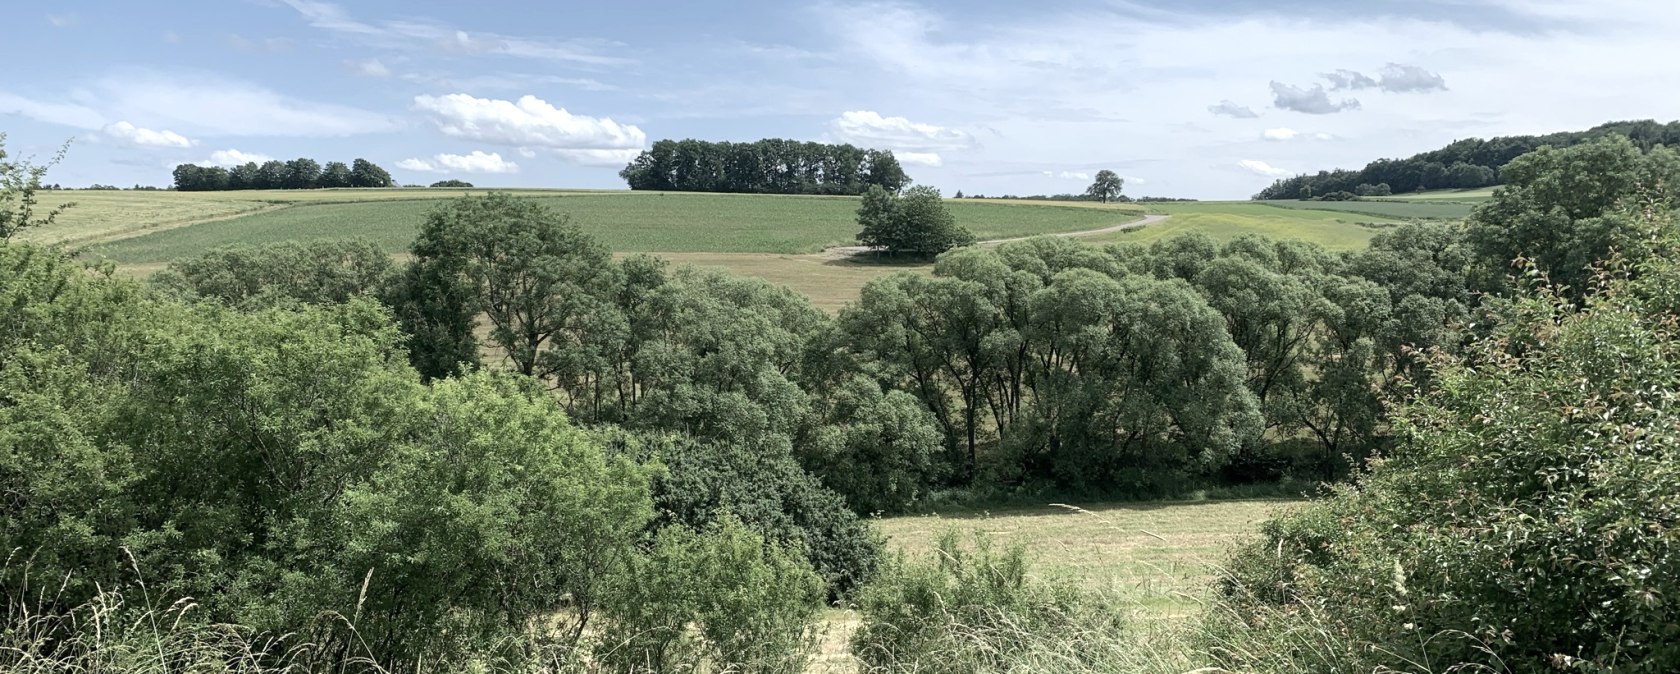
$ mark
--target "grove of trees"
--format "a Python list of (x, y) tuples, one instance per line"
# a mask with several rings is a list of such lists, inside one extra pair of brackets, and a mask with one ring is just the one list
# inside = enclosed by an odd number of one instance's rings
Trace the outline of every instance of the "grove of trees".
[(944, 207), (939, 191), (929, 186), (916, 186), (901, 195), (887, 191), (879, 186), (872, 186), (863, 196), (858, 213), (858, 222), (863, 227), (857, 238), (861, 245), (895, 255), (905, 254), (930, 258), (951, 249), (973, 243), (974, 238), (971, 233), (957, 223), (953, 215)]
[(1680, 121), (1665, 124), (1644, 120), (1607, 123), (1582, 132), (1564, 132), (1535, 136), (1513, 136), (1488, 139), (1471, 138), (1456, 141), (1440, 149), (1422, 153), (1406, 159), (1379, 159), (1358, 170), (1333, 170), (1280, 179), (1254, 196), (1260, 200), (1305, 198), (1342, 192), (1364, 196), (1383, 196), (1374, 192), (1386, 183), (1389, 194), (1402, 194), (1431, 189), (1474, 188), (1505, 184), (1510, 180), (1503, 173), (1505, 166), (1516, 158), (1545, 146), (1560, 149), (1615, 136), (1628, 139), (1635, 147), (1645, 151), (1660, 145), (1680, 146)]
[(395, 186), (395, 182), (386, 170), (364, 159), (357, 158), (349, 165), (339, 162), (328, 162), (324, 166), (312, 159), (301, 158), (288, 161), (271, 160), (260, 164), (252, 162), (229, 168), (180, 163), (173, 171), (173, 188), (182, 191), (259, 190), (338, 188), (374, 188)]
[[(1117, 617), (1093, 610), (1078, 590), (1044, 588), (1018, 555), (942, 542), (936, 566), (917, 567), (886, 557), (866, 515), (912, 509), (943, 493), (1177, 496), (1210, 484), (1358, 476), (1318, 501), (1276, 517), (1234, 558), (1198, 634), (1207, 664), (1233, 671), (1427, 671), (1467, 664), (1512, 671), (1673, 671), (1680, 663), (1676, 620), (1675, 349), (1680, 293), (1672, 215), (1680, 202), (1680, 156), (1615, 137), (1529, 154), (1506, 166), (1508, 184), (1462, 226), (1413, 223), (1380, 233), (1366, 250), (1334, 253), (1304, 242), (1196, 236), (1096, 247), (1053, 236), (940, 254), (931, 273), (880, 277), (833, 318), (787, 288), (641, 255), (618, 258), (564, 215), (506, 193), (453, 199), (429, 212), (403, 266), (362, 242), (307, 242), (206, 251), (142, 282), (88, 268), (61, 250), (6, 240), (49, 219), (29, 211), (41, 172), (13, 163), (0, 170), (0, 513), (1, 582), (8, 602), (0, 665), (153, 657), (190, 672), (232, 661), (301, 670), (804, 671), (821, 601), (855, 601), (861, 612), (855, 647), (867, 664), (906, 671), (1032, 670), (1009, 659), (1063, 643), (1068, 667), (1098, 670), (1096, 638), (1135, 648)], [(289, 635), (264, 648), (250, 635)]]
[(687, 139), (679, 141), (661, 139), (630, 162), (619, 174), (633, 190), (792, 194), (860, 195), (874, 185), (895, 193), (910, 185), (910, 180), (891, 151), (858, 148), (849, 144), (827, 144), (780, 139), (765, 139), (750, 143), (714, 142)]

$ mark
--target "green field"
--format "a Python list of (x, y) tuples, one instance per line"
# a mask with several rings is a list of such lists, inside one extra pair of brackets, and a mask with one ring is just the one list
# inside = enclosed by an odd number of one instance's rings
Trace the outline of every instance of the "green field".
[[(558, 195), (537, 193), (529, 196), (558, 212), (565, 213), (616, 252), (750, 253), (813, 253), (829, 246), (852, 244), (858, 228), (855, 222), (855, 198), (747, 195), (607, 192)], [(94, 246), (92, 251), (123, 265), (145, 265), (165, 262), (209, 248), (235, 243), (259, 244), (284, 240), (366, 237), (392, 253), (405, 251), (433, 203), (431, 199), (385, 199), (357, 202), (300, 203), (243, 216), (165, 229)], [(959, 221), (982, 240), (1099, 228), (1140, 218), (1142, 209), (1119, 207), (1095, 208), (1040, 204), (954, 201), (948, 206)]]
[(1435, 190), (1382, 197), (1385, 200), (1418, 201), (1460, 201), (1470, 203), (1478, 203), (1490, 199), (1497, 187), (1485, 187), (1487, 188), (1465, 189)]
[(1437, 200), (1386, 201), (1382, 200), (1340, 201), (1321, 201), (1273, 200), (1257, 202), (1271, 207), (1300, 210), (1331, 211), (1382, 218), (1413, 219), (1459, 220), (1468, 216), (1475, 205), (1465, 202)]
[(1365, 247), (1380, 227), (1399, 224), (1400, 220), (1318, 210), (1297, 210), (1273, 208), (1263, 202), (1193, 202), (1150, 205), (1153, 210), (1172, 216), (1166, 222), (1148, 227), (1086, 238), (1090, 242), (1124, 242), (1147, 243), (1191, 232), (1205, 233), (1222, 243), (1243, 234), (1257, 234), (1278, 238), (1293, 238), (1313, 242), (1333, 250), (1355, 250)]

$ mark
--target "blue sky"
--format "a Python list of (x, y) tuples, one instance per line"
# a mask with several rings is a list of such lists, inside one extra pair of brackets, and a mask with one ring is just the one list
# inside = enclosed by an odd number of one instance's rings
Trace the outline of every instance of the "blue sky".
[(626, 159), (658, 138), (752, 140), (768, 136), (844, 142), (895, 150), (914, 179), (947, 191), (1019, 194), (1078, 191), (1103, 167), (1127, 177), (1127, 194), (1242, 199), (1280, 176), (1412, 154), (1463, 137), (1575, 130), (1613, 119), (1680, 117), (1679, 3), (1666, 0), (1371, 0), (1366, 2), (1209, 0), (1081, 2), (650, 2), (581, 3), (262, 0), (153, 2), (25, 2), (8, 6), (9, 38), (0, 44), (9, 71), (0, 81), (0, 126), (13, 153), (45, 156), (73, 137), (69, 156), (48, 178), (61, 184), (166, 184), (175, 163), (236, 163), (251, 158), (373, 159), (407, 184), (457, 177), (488, 186), (622, 187), (616, 173)]

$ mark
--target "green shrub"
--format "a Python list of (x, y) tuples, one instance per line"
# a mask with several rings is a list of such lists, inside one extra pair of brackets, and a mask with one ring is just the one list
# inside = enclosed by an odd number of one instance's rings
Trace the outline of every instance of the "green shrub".
[(720, 671), (769, 674), (802, 672), (814, 646), (815, 626), (823, 586), (799, 551), (768, 542), (732, 516), (725, 516), (700, 534), (682, 525), (661, 529), (650, 551), (634, 558), (615, 582), (606, 609), (609, 615), (602, 639), (601, 660), (622, 671), (693, 671), (706, 661)]
[(940, 540), (929, 560), (897, 559), (886, 565), (879, 577), (864, 589), (857, 604), (863, 620), (852, 640), (853, 652), (870, 671), (911, 671), (924, 673), (994, 671), (1035, 671), (1029, 652), (1054, 651), (1062, 668), (1074, 670), (1096, 669), (1094, 662), (1084, 658), (1112, 655), (1112, 645), (1124, 637), (1120, 614), (1096, 603), (1093, 597), (1068, 585), (1044, 582), (1031, 574), (1024, 549), (1016, 545), (1000, 552), (981, 534), (967, 545), (952, 531)]
[(214, 249), (193, 257), (176, 260), (152, 278), (154, 285), (179, 294), (219, 300), (233, 306), (263, 306), (285, 300), (316, 304), (343, 303), (355, 297), (375, 297), (381, 292), (395, 268), (388, 254), (371, 242), (364, 240), (341, 241), (283, 242), (259, 246), (235, 245)]
[[(1398, 410), (1392, 420), (1401, 442), (1356, 485), (1339, 489), (1329, 498), (1265, 525), (1263, 537), (1237, 555), (1224, 590), (1238, 634), (1247, 634), (1248, 647), (1230, 648), (1233, 669), (1245, 669), (1269, 658), (1287, 657), (1325, 671), (1370, 671), (1379, 665), (1417, 672), (1469, 663), (1515, 672), (1572, 671), (1655, 673), (1680, 670), (1680, 478), (1680, 340), (1675, 263), (1658, 258), (1630, 282), (1618, 270), (1603, 273), (1583, 306), (1541, 285), (1503, 307), (1504, 321), (1459, 359), (1437, 356), (1431, 370), (1435, 385)], [(1336, 649), (1297, 647), (1314, 634), (1332, 634)]]

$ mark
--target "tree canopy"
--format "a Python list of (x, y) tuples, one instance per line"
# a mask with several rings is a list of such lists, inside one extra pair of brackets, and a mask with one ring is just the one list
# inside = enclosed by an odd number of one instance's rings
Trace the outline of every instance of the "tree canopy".
[(891, 151), (863, 149), (847, 144), (835, 145), (779, 139), (766, 139), (750, 143), (714, 142), (687, 139), (679, 141), (662, 139), (631, 161), (619, 174), (635, 190), (795, 194), (858, 195), (875, 185), (896, 193), (911, 183)]

